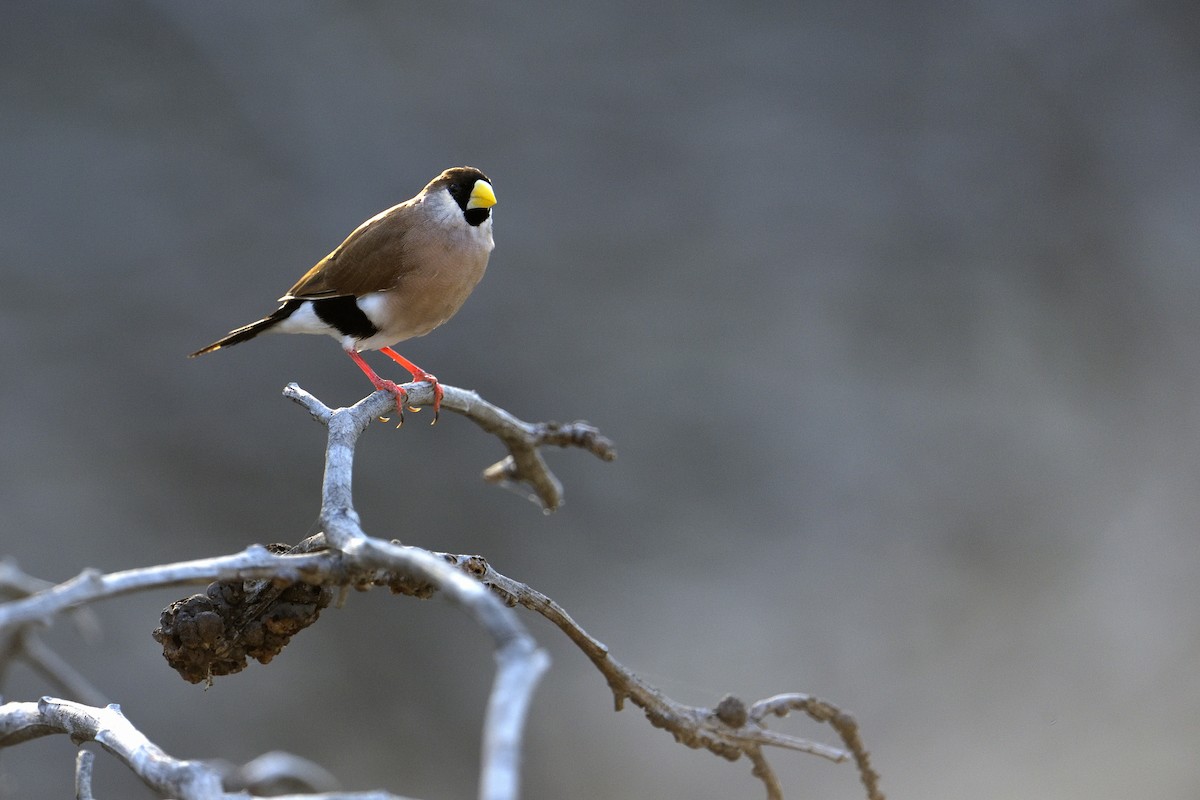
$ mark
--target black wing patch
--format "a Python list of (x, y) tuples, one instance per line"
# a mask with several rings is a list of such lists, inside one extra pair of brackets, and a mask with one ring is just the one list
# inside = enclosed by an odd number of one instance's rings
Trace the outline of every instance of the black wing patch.
[(348, 336), (358, 339), (366, 339), (377, 334), (379, 330), (358, 306), (354, 295), (342, 295), (334, 297), (311, 299), (313, 310), (322, 321), (334, 328), (344, 336)]

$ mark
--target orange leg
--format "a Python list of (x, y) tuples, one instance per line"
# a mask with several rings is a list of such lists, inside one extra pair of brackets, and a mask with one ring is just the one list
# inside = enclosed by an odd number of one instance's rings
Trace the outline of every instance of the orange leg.
[(437, 378), (419, 367), (389, 347), (382, 347), (380, 351), (409, 371), (415, 382), (425, 381), (430, 383), (434, 392), (434, 418), (431, 424), (436, 423), (439, 415), (440, 405), (443, 395), (443, 391)]
[(383, 379), (374, 372), (357, 351), (351, 349), (345, 351), (349, 356), (367, 376), (376, 389), (389, 391), (395, 396), (397, 412), (400, 416), (400, 424), (403, 424), (403, 409), (407, 399), (407, 394), (403, 388), (390, 380)]

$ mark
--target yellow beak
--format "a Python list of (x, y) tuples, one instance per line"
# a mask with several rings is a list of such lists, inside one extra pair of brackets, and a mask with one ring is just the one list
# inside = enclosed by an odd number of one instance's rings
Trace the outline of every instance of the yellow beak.
[(481, 208), (488, 208), (496, 204), (497, 202), (494, 192), (490, 184), (484, 180), (477, 180), (474, 185), (467, 205), (467, 209)]

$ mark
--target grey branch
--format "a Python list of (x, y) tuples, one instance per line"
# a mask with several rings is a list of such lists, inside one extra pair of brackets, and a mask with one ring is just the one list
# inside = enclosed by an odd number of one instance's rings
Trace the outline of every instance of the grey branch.
[(313, 791), (331, 792), (337, 789), (338, 781), (334, 775), (316, 763), (293, 754), (280, 751), (273, 751), (262, 755), (241, 766), (219, 762), (223, 785), (230, 790), (245, 790), (271, 796), (282, 794), (280, 790), (301, 785)]
[[(81, 674), (43, 642), (37, 630), (39, 626), (32, 620), (25, 624), (8, 627), (0, 626), (0, 686), (8, 666), (22, 660), (35, 672), (41, 675), (59, 690), (91, 704), (100, 705), (107, 702), (102, 693)], [(53, 584), (32, 577), (23, 572), (11, 558), (0, 560), (0, 596), (6, 599), (23, 598), (52, 588)], [(86, 638), (94, 638), (99, 627), (98, 621), (89, 609), (76, 609), (72, 615), (77, 631)]]
[[(607, 462), (616, 458), (615, 446), (595, 428), (584, 422), (561, 423), (551, 422), (529, 423), (484, 400), (475, 392), (443, 384), (442, 408), (462, 414), (487, 432), (497, 437), (509, 449), (506, 457), (483, 471), (484, 480), (515, 491), (538, 503), (546, 513), (559, 509), (563, 500), (563, 486), (550, 470), (541, 455), (541, 448), (547, 446), (580, 448)], [(388, 391), (378, 391), (349, 409), (348, 425), (363, 427), (395, 409), (395, 399)], [(284, 395), (302, 405), (320, 422), (326, 423), (334, 412), (293, 382), (285, 388)], [(413, 405), (432, 403), (433, 393), (428, 382), (403, 384)]]
[[(534, 686), (548, 665), (548, 658), (536, 645), (512, 612), (501, 601), (456, 568), (426, 551), (372, 539), (354, 530), (346, 553), (330, 550), (281, 556), (255, 544), (239, 554), (105, 574), (92, 571), (28, 597), (0, 605), (0, 636), (22, 632), (24, 626), (93, 601), (150, 588), (210, 582), (214, 580), (243, 581), (277, 579), (283, 582), (305, 581), (320, 584), (347, 585), (383, 570), (408, 575), (437, 586), (475, 617), (497, 643), (498, 670), (485, 721), (483, 769), (480, 779), (480, 798), (517, 798), (520, 739)], [(119, 742), (137, 734), (118, 711), (99, 709), (63, 701), (45, 701), (41, 704), (19, 703), (0, 706), (0, 749), (49, 733), (67, 733), (80, 740), (93, 738), (119, 757), (103, 737), (83, 736), (66, 724), (74, 719), (86, 730), (103, 730), (108, 738), (117, 730)], [(200, 762), (150, 759), (121, 759), (149, 785), (160, 789), (166, 779), (181, 787), (175, 796), (186, 798), (250, 797), (244, 794), (227, 795), (210, 784), (208, 775), (217, 773)], [(393, 794), (338, 794), (346, 798), (392, 798)], [(162, 764), (170, 764), (175, 771), (161, 772)]]
[(92, 791), (92, 779), (94, 760), (94, 753), (82, 749), (77, 753), (76, 762), (75, 786), (76, 800), (95, 800)]
[[(752, 704), (748, 709), (739, 698), (725, 696), (714, 709), (687, 706), (669, 698), (612, 657), (607, 646), (587, 633), (561, 606), (545, 595), (496, 571), (483, 557), (442, 553), (436, 555), (455, 565), (493, 591), (508, 605), (520, 605), (538, 613), (554, 624), (590, 659), (607, 681), (614, 695), (616, 710), (621, 711), (626, 699), (643, 710), (652, 725), (670, 731), (678, 742), (693, 748), (703, 748), (732, 761), (744, 755), (753, 763), (753, 775), (764, 782), (769, 800), (783, 800), (782, 788), (761, 749), (766, 746), (808, 753), (839, 763), (853, 757), (869, 800), (886, 800), (853, 717), (829, 703), (798, 693), (777, 695)], [(793, 710), (805, 712), (816, 721), (829, 724), (841, 737), (845, 750), (768, 730), (765, 720), (769, 715), (784, 716)], [(427, 587), (413, 587), (411, 594), (428, 597)], [(378, 575), (375, 582), (395, 586), (387, 575)]]
[[(526, 585), (498, 573), (482, 557), (440, 554), (367, 536), (352, 503), (351, 480), (356, 441), (371, 422), (394, 407), (392, 395), (379, 391), (349, 408), (331, 409), (293, 383), (284, 392), (329, 429), (320, 519), (324, 531), (283, 554), (257, 545), (232, 555), (104, 574), (89, 569), (59, 586), (27, 579), (10, 563), (0, 564), (0, 587), (16, 599), (0, 605), (0, 644), (8, 642), (9, 653), (0, 652), (0, 671), (9, 657), (20, 653), (63, 683), (72, 673), (47, 651), (26, 646), (30, 627), (95, 600), (155, 587), (223, 581), (248, 585), (254, 603), (265, 607), (288, 584), (361, 588), (378, 583), (422, 598), (439, 591), (464, 608), (493, 640), (498, 667), (485, 714), (479, 796), (488, 800), (517, 798), (521, 739), (534, 689), (549, 662), (510, 607), (519, 604), (546, 617), (582, 650), (607, 680), (619, 711), (627, 699), (643, 710), (652, 724), (670, 731), (679, 742), (734, 760), (746, 756), (771, 800), (782, 798), (782, 787), (762, 752), (768, 746), (813, 754), (839, 763), (853, 757), (870, 800), (884, 800), (854, 719), (832, 705), (802, 694), (780, 694), (748, 705), (730, 695), (711, 708), (686, 706), (669, 698), (610, 656), (608, 648), (583, 630), (557, 603)], [(67, 733), (76, 741), (94, 740), (125, 763), (150, 786), (183, 800), (230, 800), (253, 796), (233, 789), (260, 785), (247, 776), (296, 777), (312, 789), (328, 788), (327, 772), (285, 754), (271, 754), (243, 768), (170, 758), (133, 727), (116, 706), (98, 707), (45, 698), (41, 702), (0, 705), (0, 749), (47, 734)], [(443, 407), (460, 412), (503, 440), (510, 455), (488, 470), (491, 480), (527, 485), (546, 511), (561, 504), (561, 488), (538, 452), (542, 445), (581, 447), (608, 461), (614, 456), (612, 444), (587, 425), (528, 424), (464, 391), (446, 386)], [(765, 719), (798, 710), (832, 727), (841, 737), (844, 750), (769, 730)], [(403, 800), (396, 795), (378, 793), (304, 794), (307, 799)], [(81, 757), (76, 766), (77, 795), (91, 797), (91, 761)], [(408, 384), (414, 404), (432, 400), (428, 384)]]
[[(470, 613), (495, 642), (497, 671), (485, 714), (480, 797), (486, 800), (504, 800), (518, 797), (520, 741), (533, 690), (549, 663), (549, 656), (538, 647), (514, 613), (478, 583), (428, 551), (368, 537), (361, 528), (351, 493), (354, 450), (359, 436), (394, 401), (387, 392), (377, 392), (351, 407), (332, 410), (295, 384), (289, 384), (284, 394), (305, 406), (315, 418), (329, 428), (320, 520), (328, 544), (358, 565), (398, 572), (435, 585)], [(444, 407), (461, 411), (473, 394), (445, 386)]]
[[(171, 757), (133, 726), (115, 704), (99, 708), (52, 698), (43, 698), (37, 702), (16, 702), (0, 705), (0, 748), (52, 734), (67, 734), (74, 742), (94, 741), (126, 765), (149, 786), (164, 795), (182, 800), (250, 800), (253, 796), (244, 792), (228, 793), (221, 788), (221, 770), (200, 761), (186, 761)], [(292, 797), (308, 800), (406, 800), (400, 796), (378, 792), (308, 794)], [(78, 796), (91, 797), (91, 760), (82, 752), (77, 762), (76, 783)]]
[[(497, 671), (485, 714), (479, 796), (485, 800), (512, 800), (518, 796), (520, 751), (524, 725), (535, 687), (550, 662), (514, 613), (482, 585), (427, 551), (369, 537), (362, 529), (352, 502), (351, 486), (354, 450), (358, 437), (374, 418), (387, 411), (388, 393), (375, 393), (349, 409), (330, 409), (295, 385), (288, 387), (288, 395), (302, 403), (329, 431), (320, 518), (324, 528), (324, 540), (334, 550), (280, 555), (256, 545), (236, 555), (105, 574), (89, 569), (64, 584), (47, 588), (0, 607), (0, 638), (21, 632), (22, 627), (95, 600), (157, 586), (218, 580), (261, 581), (263, 594), (270, 594), (272, 582), (346, 585), (354, 582), (356, 575), (384, 570), (434, 585), (473, 617), (494, 641)], [(179, 793), (183, 797), (215, 797), (210, 769), (191, 775), (174, 775), (175, 783), (208, 787)], [(472, 417), (498, 424), (514, 442), (518, 436), (498, 410), (480, 402), (479, 408), (491, 408), (494, 414)], [(471, 406), (471, 394), (447, 387), (450, 409)], [(540, 477), (531, 473), (524, 478), (537, 486), (553, 479), (545, 469)], [(122, 716), (107, 714), (108, 727), (128, 725)], [(137, 773), (152, 786), (162, 779), (156, 772)], [(549, 508), (561, 501), (560, 494), (543, 495)], [(158, 762), (126, 762), (136, 769)], [(413, 402), (420, 402), (419, 388), (414, 385)], [(23, 739), (0, 739), (0, 746)], [(532, 438), (525, 446), (537, 449)], [(510, 443), (510, 453), (520, 450)]]

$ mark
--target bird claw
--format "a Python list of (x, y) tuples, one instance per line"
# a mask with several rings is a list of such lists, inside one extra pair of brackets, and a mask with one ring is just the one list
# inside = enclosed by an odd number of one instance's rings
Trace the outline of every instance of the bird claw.
[(440, 415), (440, 406), (444, 393), (439, 381), (436, 377), (426, 372), (422, 377), (431, 384), (434, 393), (433, 410), (434, 411), (431, 425), (436, 425)]
[[(436, 376), (422, 369), (389, 347), (384, 347), (379, 350), (410, 372), (414, 382), (429, 382), (434, 392), (433, 407), (434, 412), (431, 424), (437, 424), (440, 414), (440, 405), (444, 394), (441, 386)], [(357, 357), (357, 353), (348, 351), (355, 360), (362, 361)], [(410, 406), (411, 410), (415, 411), (419, 409)]]
[[(407, 399), (407, 393), (401, 386), (391, 381), (381, 379), (375, 388), (388, 391), (394, 395), (396, 403), (396, 409), (399, 419), (397, 428), (403, 427), (404, 421), (404, 409)], [(381, 421), (389, 422), (391, 418), (380, 417)]]
[[(435, 406), (434, 414), (430, 424), (432, 425), (436, 425), (440, 416), (440, 410)], [(410, 405), (408, 408), (409, 412), (418, 413), (423, 409), (420, 407)]]
[[(440, 416), (440, 405), (444, 393), (440, 384), (437, 378), (431, 374), (427, 373), (414, 374), (414, 380), (420, 382), (427, 382), (431, 384), (434, 394), (433, 407), (434, 413), (431, 422), (431, 426), (437, 424)], [(409, 405), (409, 410), (415, 413), (420, 411), (421, 407)]]

